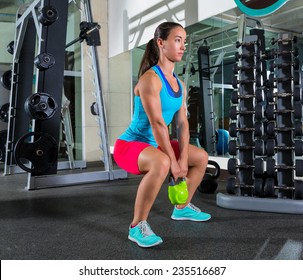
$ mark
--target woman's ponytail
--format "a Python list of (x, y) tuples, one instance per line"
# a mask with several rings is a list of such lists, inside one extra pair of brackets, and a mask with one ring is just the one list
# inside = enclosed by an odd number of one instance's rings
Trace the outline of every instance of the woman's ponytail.
[(156, 42), (155, 39), (151, 39), (147, 44), (144, 54), (141, 61), (139, 69), (138, 78), (139, 78), (149, 69), (153, 66), (157, 64), (159, 57), (159, 50)]

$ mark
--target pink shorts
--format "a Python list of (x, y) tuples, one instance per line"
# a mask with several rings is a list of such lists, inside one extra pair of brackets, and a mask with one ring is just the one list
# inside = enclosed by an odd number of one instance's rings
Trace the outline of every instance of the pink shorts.
[[(138, 158), (141, 152), (146, 148), (151, 146), (150, 144), (142, 142), (132, 141), (131, 142), (119, 139), (117, 139), (115, 143), (113, 156), (115, 161), (119, 167), (130, 173), (138, 175), (143, 173), (139, 170), (138, 163)], [(179, 157), (179, 146), (178, 141), (172, 139), (171, 144), (173, 149), (175, 153), (177, 160)], [(160, 149), (159, 146), (158, 149)]]

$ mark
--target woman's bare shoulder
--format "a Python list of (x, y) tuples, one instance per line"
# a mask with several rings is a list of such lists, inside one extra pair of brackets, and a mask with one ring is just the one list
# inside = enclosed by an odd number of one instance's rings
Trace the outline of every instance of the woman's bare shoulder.
[(162, 86), (161, 81), (158, 75), (151, 69), (149, 69), (140, 77), (138, 82), (135, 88), (135, 91), (143, 92), (150, 91), (160, 91)]

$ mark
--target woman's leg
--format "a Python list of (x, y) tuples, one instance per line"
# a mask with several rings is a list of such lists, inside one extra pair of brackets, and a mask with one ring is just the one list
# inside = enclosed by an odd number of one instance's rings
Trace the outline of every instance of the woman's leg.
[(189, 203), (191, 200), (196, 190), (200, 184), (204, 176), (205, 172), (208, 162), (208, 155), (206, 151), (193, 145), (189, 145), (188, 162), (189, 167), (187, 177), (187, 183), (188, 187), (189, 195), (187, 203)]
[(170, 161), (167, 155), (158, 149), (151, 146), (144, 149), (140, 154), (138, 159), (138, 163), (139, 169), (144, 175), (139, 185), (137, 192), (134, 209), (134, 217), (132, 223), (132, 227), (141, 221), (147, 220), (149, 213), (156, 198), (169, 172), (170, 168)]

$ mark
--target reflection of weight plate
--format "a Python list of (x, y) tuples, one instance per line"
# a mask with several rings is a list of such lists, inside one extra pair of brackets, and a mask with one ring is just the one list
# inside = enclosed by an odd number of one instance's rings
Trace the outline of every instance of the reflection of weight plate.
[(48, 53), (41, 53), (35, 57), (34, 63), (36, 67), (40, 70), (46, 70), (50, 68), (55, 64), (55, 60), (52, 54)]
[(14, 54), (14, 41), (12, 41), (7, 45), (7, 49), (8, 53), (13, 54)]
[(29, 116), (33, 119), (44, 120), (50, 119), (56, 112), (58, 107), (56, 101), (49, 94), (45, 93), (35, 93), (28, 97), (24, 105), (25, 110)]
[(4, 162), (5, 160), (6, 147), (7, 135), (7, 130), (2, 130), (4, 131), (0, 131), (0, 161)]
[(6, 103), (0, 107), (0, 120), (7, 123), (8, 122), (9, 114), (10, 103)]
[(38, 132), (31, 132), (21, 137), (17, 142), (14, 151), (14, 156), (17, 164), (24, 170), (28, 172), (37, 174), (41, 174), (46, 171), (55, 165), (57, 161), (58, 151), (58, 146), (56, 140), (50, 135), (46, 133)]
[(4, 72), (1, 78), (1, 83), (4, 88), (8, 90), (12, 89), (11, 88), (12, 72), (12, 70), (6, 70), (8, 71)]
[(51, 6), (46, 6), (41, 9), (40, 14), (38, 17), (39, 22), (44, 25), (46, 26), (50, 25), (56, 21), (57, 21), (58, 17), (59, 17), (57, 9)]

